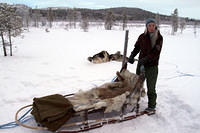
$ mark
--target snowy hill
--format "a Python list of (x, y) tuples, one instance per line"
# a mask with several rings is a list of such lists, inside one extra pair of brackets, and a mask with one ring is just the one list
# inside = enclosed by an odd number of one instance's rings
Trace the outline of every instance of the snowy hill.
[[(19, 37), (14, 39), (15, 48), (13, 57), (3, 57), (2, 50), (0, 53), (0, 103), (0, 125), (14, 120), (14, 115), (19, 108), (25, 105), (31, 104), (34, 97), (39, 97), (57, 93), (62, 94), (74, 93), (81, 89), (86, 90), (112, 80), (116, 72), (120, 70), (121, 66), (121, 62), (112, 62), (100, 64), (93, 64), (87, 61), (87, 57), (97, 53), (102, 50), (106, 50), (110, 53), (115, 53), (117, 50), (123, 52), (125, 32), (120, 30), (115, 30), (107, 31), (95, 28), (90, 28), (89, 32), (83, 32), (79, 30), (65, 30), (61, 28), (51, 29), (48, 33), (43, 29), (30, 28), (30, 32), (24, 33), (24, 38)], [(164, 39), (159, 68), (159, 74), (157, 86), (158, 97), (157, 110), (156, 115), (150, 116), (143, 116), (133, 120), (113, 125), (107, 125), (101, 128), (90, 131), (90, 133), (140, 133), (200, 133), (200, 103), (198, 102), (200, 94), (199, 84), (200, 82), (200, 63), (199, 59), (200, 53), (199, 51), (200, 47), (200, 29), (197, 30), (196, 38), (193, 33), (193, 28), (188, 27), (182, 34), (178, 33), (175, 37), (170, 35), (170, 27), (166, 26), (161, 26), (161, 33)], [(128, 54), (129, 55), (139, 34), (144, 31), (144, 27), (131, 27), (129, 35)], [(16, 128), (0, 130), (0, 133), (44, 133), (44, 131), (40, 131), (28, 129), (21, 127)], [(141, 100), (141, 110), (147, 106), (147, 97)], [(128, 64), (128, 69), (135, 73), (136, 64)]]

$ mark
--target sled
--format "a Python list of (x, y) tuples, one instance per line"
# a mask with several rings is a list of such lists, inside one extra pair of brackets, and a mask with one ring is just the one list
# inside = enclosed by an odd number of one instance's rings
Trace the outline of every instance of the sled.
[[(144, 71), (141, 71), (140, 76), (130, 72), (126, 69), (127, 65), (126, 60), (125, 62), (127, 48), (128, 38), (128, 31), (127, 29), (125, 37), (124, 52), (122, 65), (122, 69), (116, 73), (116, 78), (112, 82), (106, 83), (98, 87), (85, 91), (78, 92), (74, 94), (69, 94), (64, 96), (58, 95), (53, 95), (37, 99), (34, 98), (33, 104), (25, 106), (19, 109), (15, 115), (15, 119), (17, 124), (26, 128), (41, 130), (47, 130), (59, 133), (71, 133), (82, 132), (90, 130), (101, 127), (107, 124), (111, 124), (130, 120), (134, 119), (145, 114), (145, 111), (139, 112), (139, 102), (144, 93), (143, 83), (145, 78)], [(18, 120), (18, 116), (21, 111), (29, 107), (33, 107), (32, 113), (38, 126), (33, 126), (23, 123)], [(56, 108), (60, 107), (56, 112), (53, 106), (49, 109), (45, 109), (43, 108), (40, 113), (40, 109), (38, 107), (49, 106), (48, 102)], [(49, 117), (42, 117), (42, 115), (46, 115), (45, 110), (52, 115), (47, 115)], [(41, 105), (43, 106), (38, 106), (38, 103), (47, 103)], [(66, 103), (62, 103), (63, 100)], [(65, 109), (66, 106), (69, 109)], [(57, 115), (55, 118), (55, 113)]]
[[(61, 126), (57, 129), (49, 130), (58, 133), (71, 133), (87, 131), (93, 129), (98, 128), (103, 126), (103, 125), (116, 123), (130, 120), (138, 117), (145, 114), (145, 112), (139, 112), (139, 103), (140, 99), (144, 94), (143, 81), (144, 83), (144, 73), (137, 75), (126, 70), (122, 70), (121, 72), (117, 72), (117, 79), (113, 82), (106, 83), (98, 87), (90, 89), (90, 90), (67, 95), (63, 96), (68, 100), (69, 100), (72, 105), (74, 113), (66, 122), (66, 123)], [(41, 130), (48, 130), (50, 129), (38, 123), (39, 126), (30, 126), (20, 122), (18, 119), (18, 116), (21, 111), (25, 109), (33, 106), (33, 104), (22, 107), (18, 110), (15, 116), (15, 119), (17, 124), (26, 128)]]

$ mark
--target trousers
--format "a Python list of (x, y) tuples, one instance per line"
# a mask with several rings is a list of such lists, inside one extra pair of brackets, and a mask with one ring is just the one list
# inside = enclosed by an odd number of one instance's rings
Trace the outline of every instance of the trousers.
[[(156, 85), (158, 74), (158, 66), (145, 66), (144, 68), (145, 74), (145, 78), (147, 85), (147, 89), (148, 103), (148, 107), (150, 108), (154, 108), (152, 109), (156, 108), (156, 102), (157, 96), (156, 89)], [(137, 66), (136, 73), (137, 74), (139, 75), (140, 73), (140, 66)]]

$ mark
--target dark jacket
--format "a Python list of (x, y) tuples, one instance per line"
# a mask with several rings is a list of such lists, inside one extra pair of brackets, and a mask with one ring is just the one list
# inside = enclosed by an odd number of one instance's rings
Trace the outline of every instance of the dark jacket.
[(140, 53), (139, 56), (139, 60), (143, 58), (146, 58), (147, 60), (144, 65), (145, 66), (158, 66), (159, 59), (161, 50), (162, 48), (163, 38), (159, 31), (157, 29), (156, 33), (157, 32), (156, 34), (155, 43), (154, 47), (152, 48), (151, 40), (148, 32), (145, 32), (139, 36), (137, 42), (136, 40), (135, 46), (129, 58), (131, 58), (128, 60), (134, 60), (134, 57), (139, 53)]

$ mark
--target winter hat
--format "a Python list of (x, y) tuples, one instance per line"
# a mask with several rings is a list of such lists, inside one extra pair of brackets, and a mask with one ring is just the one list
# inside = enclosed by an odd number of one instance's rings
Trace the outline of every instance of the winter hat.
[(152, 18), (148, 18), (147, 20), (146, 18), (146, 28), (148, 24), (151, 23), (155, 23), (156, 25), (156, 20)]

